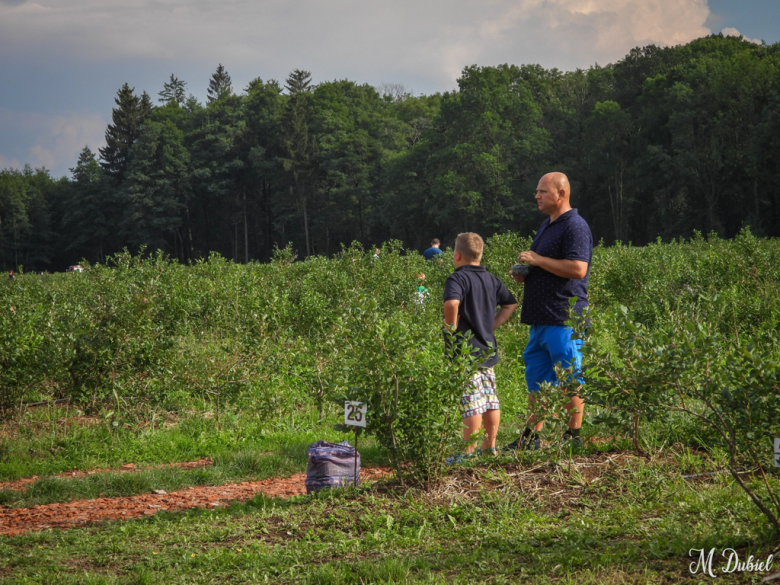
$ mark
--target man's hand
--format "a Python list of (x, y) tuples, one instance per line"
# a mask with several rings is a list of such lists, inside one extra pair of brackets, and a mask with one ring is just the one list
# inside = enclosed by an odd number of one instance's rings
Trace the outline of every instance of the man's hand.
[(533, 266), (539, 267), (559, 277), (578, 280), (583, 278), (587, 275), (588, 269), (588, 262), (577, 260), (560, 259), (560, 260), (542, 256), (532, 251), (524, 251), (519, 254), (518, 261), (527, 263)]
[(509, 274), (513, 279), (516, 282), (520, 284), (524, 283), (525, 279), (526, 279), (526, 275), (518, 275), (514, 274), (510, 269)]
[(539, 266), (539, 262), (543, 257), (539, 255), (534, 252), (529, 250), (520, 253), (518, 257), (518, 262), (528, 264), (532, 266)]

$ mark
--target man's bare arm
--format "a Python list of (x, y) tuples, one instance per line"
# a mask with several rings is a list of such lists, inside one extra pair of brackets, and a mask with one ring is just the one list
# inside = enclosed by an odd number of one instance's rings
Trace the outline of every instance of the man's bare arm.
[(537, 266), (559, 277), (571, 279), (582, 279), (587, 275), (588, 267), (588, 263), (583, 261), (563, 259), (560, 260), (542, 256), (532, 251), (523, 251), (518, 257), (518, 261), (527, 263), (533, 266)]
[(519, 304), (515, 303), (514, 304), (501, 306), (501, 307), (495, 316), (493, 324), (493, 328), (494, 330), (498, 328), (505, 323), (516, 309)]

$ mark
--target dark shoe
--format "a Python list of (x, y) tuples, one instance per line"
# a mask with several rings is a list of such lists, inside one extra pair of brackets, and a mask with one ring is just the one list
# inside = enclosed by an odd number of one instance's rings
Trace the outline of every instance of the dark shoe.
[(536, 451), (540, 450), (541, 445), (539, 436), (530, 436), (527, 441), (521, 442), (520, 448), (524, 450)]
[(520, 438), (519, 438), (502, 448), (502, 451), (506, 452), (510, 452), (518, 450), (519, 445), (520, 441)]
[(533, 435), (524, 439), (519, 438), (503, 448), (502, 450), (509, 452), (521, 450), (540, 450), (540, 441), (539, 436), (533, 437)]
[(562, 441), (562, 445), (565, 449), (570, 447), (576, 449), (582, 448), (583, 445), (582, 440), (579, 436), (573, 437), (568, 434), (564, 434)]

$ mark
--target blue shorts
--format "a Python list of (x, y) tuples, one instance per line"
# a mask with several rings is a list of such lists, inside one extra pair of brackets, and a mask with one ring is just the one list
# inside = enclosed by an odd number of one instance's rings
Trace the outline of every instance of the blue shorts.
[[(544, 382), (557, 383), (557, 377), (553, 366), (560, 364), (564, 369), (575, 365), (578, 373), (581, 371), (583, 339), (572, 339), (573, 329), (567, 326), (547, 325), (532, 325), (530, 331), (530, 338), (523, 355), (525, 366), (525, 377), (529, 392), (535, 392), (539, 390), (539, 385)], [(583, 378), (578, 374), (576, 379), (582, 384)]]

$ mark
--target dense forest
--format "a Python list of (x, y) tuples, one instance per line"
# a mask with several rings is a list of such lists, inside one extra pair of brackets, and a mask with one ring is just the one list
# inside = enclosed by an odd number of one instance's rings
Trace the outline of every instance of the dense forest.
[(216, 253), (240, 262), (269, 259), (275, 247), (291, 242), (300, 255), (336, 253), (343, 243), (358, 241), (370, 246), (393, 238), (420, 250), (435, 236), (449, 242), (459, 231), (472, 230), (486, 235), (511, 230), (528, 236), (542, 221), (532, 198), (538, 177), (550, 169), (568, 172), (573, 186), (572, 203), (590, 223), (597, 241), (641, 244), (704, 232), (732, 238), (745, 225), (757, 236), (780, 236), (780, 44), (762, 46), (719, 34), (674, 47), (637, 47), (618, 63), (567, 72), (531, 65), (464, 68), (456, 92), (414, 96), (401, 85), (372, 86), (341, 79), (313, 85), (310, 72), (295, 69), (283, 83), (255, 78), (239, 95), (221, 64), (210, 79), (205, 105), (187, 93), (186, 83), (172, 74), (155, 99), (124, 84), (118, 91), (105, 147), (96, 152), (83, 148), (69, 178), (54, 179), (45, 168), (0, 171), (0, 263), (5, 269), (60, 270), (82, 258), (97, 263), (119, 250), (159, 249), (184, 262)]

